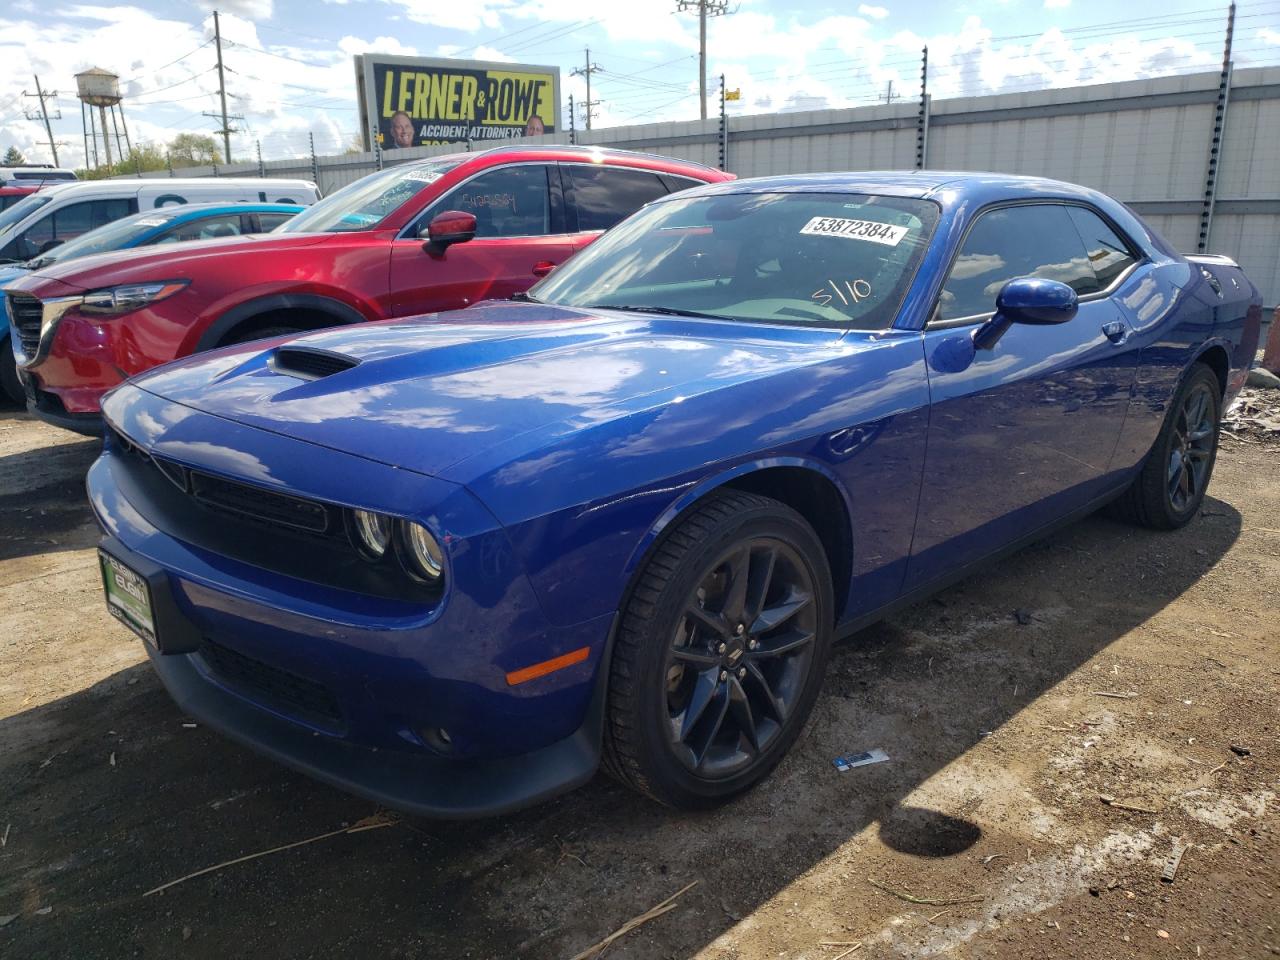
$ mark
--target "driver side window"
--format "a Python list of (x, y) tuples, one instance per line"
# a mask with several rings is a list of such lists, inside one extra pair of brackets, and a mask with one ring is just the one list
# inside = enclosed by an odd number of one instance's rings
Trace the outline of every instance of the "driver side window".
[(953, 264), (939, 300), (938, 319), (943, 321), (964, 318), (987, 318), (994, 312), (996, 298), (1005, 283), (1017, 277), (1035, 277), (1060, 281), (1071, 287), (1080, 296), (1099, 291), (1099, 283), (1084, 246), (1065, 206), (1058, 204), (1034, 204), (1000, 208), (981, 215), (968, 233)]
[(547, 167), (543, 165), (520, 165), (490, 170), (460, 185), (434, 203), (418, 229), (423, 235), (431, 218), (446, 211), (455, 210), (475, 215), (477, 223), (476, 237), (513, 237), (546, 235), (550, 233), (550, 206)]

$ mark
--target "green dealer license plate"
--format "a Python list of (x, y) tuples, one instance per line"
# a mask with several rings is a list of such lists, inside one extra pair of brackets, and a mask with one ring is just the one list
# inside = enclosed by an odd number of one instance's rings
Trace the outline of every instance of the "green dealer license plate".
[(153, 614), (149, 584), (144, 578), (103, 550), (98, 551), (108, 610), (119, 620), (153, 646), (159, 648)]

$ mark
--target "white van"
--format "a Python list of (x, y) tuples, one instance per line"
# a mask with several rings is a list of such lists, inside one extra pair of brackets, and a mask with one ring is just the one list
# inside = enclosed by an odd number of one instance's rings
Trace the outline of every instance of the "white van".
[(309, 205), (320, 198), (316, 184), (302, 180), (246, 178), (212, 178), (190, 179), (157, 178), (153, 179), (82, 181), (46, 187), (0, 213), (0, 263), (25, 261), (38, 256), (47, 249), (130, 214), (154, 208), (198, 202), (272, 202)]
[(49, 164), (23, 164), (15, 166), (0, 166), (0, 186), (36, 186), (47, 185), (59, 182), (77, 181), (78, 177), (74, 171), (68, 169), (56, 168)]

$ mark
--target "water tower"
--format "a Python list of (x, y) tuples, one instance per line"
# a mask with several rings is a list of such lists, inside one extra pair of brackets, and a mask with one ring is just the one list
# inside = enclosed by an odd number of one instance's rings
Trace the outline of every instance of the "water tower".
[(98, 108), (106, 166), (111, 167), (112, 161), (107, 120), (108, 110), (111, 116), (111, 127), (115, 137), (118, 157), (123, 160), (125, 153), (120, 144), (120, 128), (123, 127), (125, 143), (128, 150), (132, 152), (122, 107), (119, 106), (123, 98), (120, 93), (118, 76), (102, 68), (92, 68), (76, 75), (77, 94), (82, 104), (82, 124), (84, 128), (86, 156), (86, 167), (89, 162), (90, 141), (92, 137), (93, 160), (94, 166), (98, 166), (97, 142), (98, 131), (94, 121), (93, 107)]

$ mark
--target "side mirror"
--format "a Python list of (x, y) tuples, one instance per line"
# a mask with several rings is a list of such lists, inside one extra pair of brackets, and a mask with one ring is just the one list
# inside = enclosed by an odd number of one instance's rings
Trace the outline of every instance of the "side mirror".
[(476, 217), (472, 214), (460, 211), (445, 211), (435, 216), (427, 226), (427, 243), (423, 246), (429, 253), (440, 254), (450, 245), (469, 241), (474, 238), (477, 227)]
[(1071, 287), (1058, 281), (1029, 277), (1021, 277), (1008, 281), (996, 297), (996, 313), (975, 331), (972, 339), (976, 350), (991, 350), (1013, 323), (1040, 325), (1064, 323), (1072, 319), (1078, 311), (1078, 296)]

